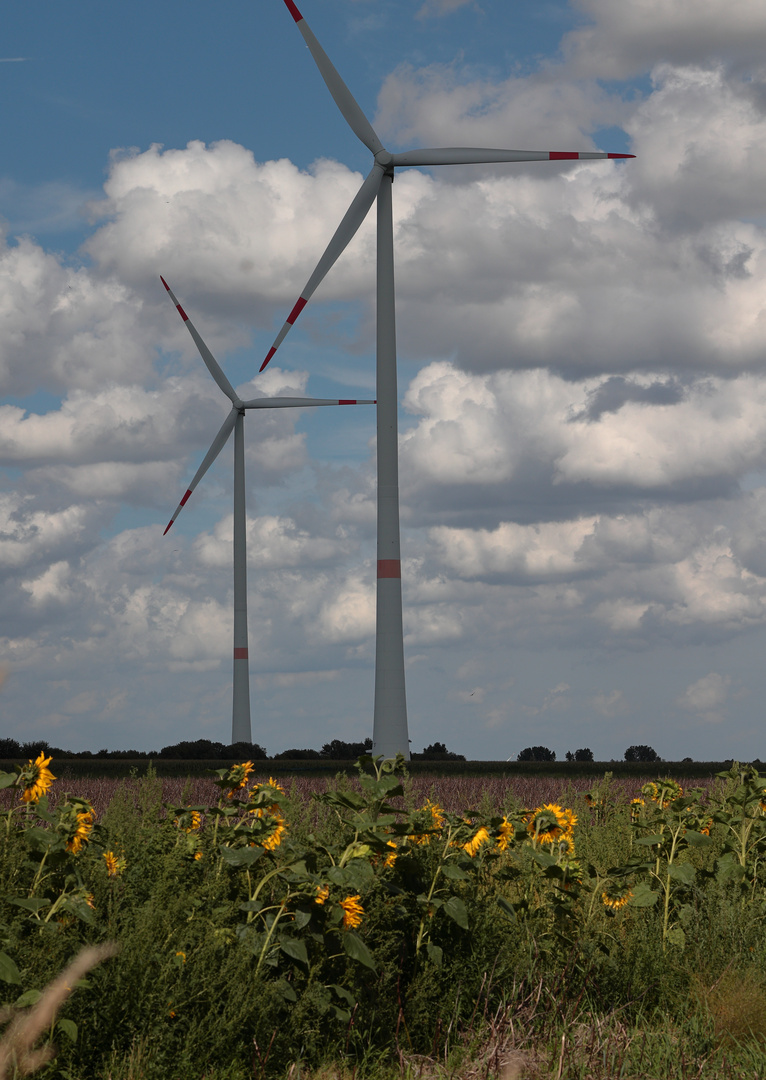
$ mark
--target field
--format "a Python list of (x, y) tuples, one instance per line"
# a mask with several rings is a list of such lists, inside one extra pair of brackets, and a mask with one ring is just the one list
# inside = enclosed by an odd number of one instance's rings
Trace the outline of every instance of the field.
[(119, 951), (70, 988), (38, 1044), (56, 1043), (57, 1054), (37, 1075), (82, 1080), (195, 1080), (309, 1076), (565, 1078), (738, 1078), (766, 1076), (766, 779), (748, 767), (693, 782), (656, 776), (430, 776), (367, 763), (358, 776), (270, 778), (243, 762), (211, 777), (86, 777), (52, 780), (55, 763), (42, 758), (0, 781), (0, 991), (12, 1026), (34, 1009), (42, 991), (85, 946), (116, 942)]

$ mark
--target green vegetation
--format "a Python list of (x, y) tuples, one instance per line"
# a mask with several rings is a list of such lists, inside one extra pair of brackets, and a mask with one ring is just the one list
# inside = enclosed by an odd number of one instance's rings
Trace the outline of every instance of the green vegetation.
[(83, 948), (115, 942), (119, 950), (77, 982), (40, 1040), (57, 1044), (58, 1053), (37, 1075), (82, 1080), (245, 1079), (301, 1075), (557, 1077), (749, 1078), (766, 1074), (766, 782), (755, 769), (735, 766), (705, 790), (683, 790), (675, 778), (651, 780), (632, 800), (608, 774), (586, 792), (563, 790), (561, 798), (522, 806), (490, 785), (474, 807), (422, 796), (401, 763), (360, 759), (357, 781), (343, 775), (310, 798), (297, 786), (256, 780), (253, 761), (217, 769), (199, 801), (200, 782), (189, 780), (169, 805), (155, 771), (115, 785), (103, 813), (82, 795), (65, 795), (42, 755), (0, 779), (5, 808), (0, 814), (0, 985), (6, 1021), (18, 1019)]

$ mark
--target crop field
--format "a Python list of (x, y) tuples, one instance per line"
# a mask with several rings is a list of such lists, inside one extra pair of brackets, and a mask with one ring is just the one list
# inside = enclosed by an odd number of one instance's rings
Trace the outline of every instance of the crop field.
[[(0, 1050), (0, 1077), (29, 1073), (72, 1080), (266, 1080), (270, 1077), (423, 1077), (680, 1080), (766, 1077), (766, 780), (748, 766), (695, 782), (664, 777), (409, 776), (400, 763), (361, 760), (358, 776), (271, 778), (246, 761), (204, 778), (158, 777), (55, 779), (56, 762), (43, 756), (0, 777), (0, 986), (6, 1030)], [(80, 968), (54, 982), (73, 960)]]

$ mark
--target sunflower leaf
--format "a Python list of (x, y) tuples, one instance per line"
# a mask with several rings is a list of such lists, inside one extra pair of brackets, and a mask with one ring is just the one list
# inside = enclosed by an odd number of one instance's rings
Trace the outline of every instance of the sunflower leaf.
[(348, 930), (343, 935), (343, 943), (345, 951), (352, 959), (356, 960), (372, 970), (376, 972), (376, 966), (373, 958), (367, 946), (357, 934), (352, 930)]

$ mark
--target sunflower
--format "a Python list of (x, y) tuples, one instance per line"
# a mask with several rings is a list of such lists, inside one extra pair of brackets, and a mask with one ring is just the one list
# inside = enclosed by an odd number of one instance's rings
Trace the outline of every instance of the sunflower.
[(117, 856), (112, 850), (102, 853), (106, 862), (108, 877), (118, 877), (125, 869), (127, 864), (124, 857)]
[(360, 894), (347, 897), (345, 900), (340, 901), (340, 906), (343, 910), (343, 929), (356, 928), (361, 924), (364, 910), (360, 903)]
[(281, 844), (288, 827), (277, 806), (267, 808), (263, 807), (254, 808), (250, 812), (254, 816), (272, 826), (272, 831), (265, 840), (258, 840), (262, 847), (268, 851), (272, 851)]
[(637, 796), (636, 798), (632, 799), (630, 805), (630, 812), (631, 820), (634, 821), (638, 820), (641, 812), (641, 808), (645, 805), (645, 800)]
[(468, 843), (463, 845), (463, 849), (472, 859), (478, 851), (480, 847), (490, 839), (489, 830), (482, 825)]
[(88, 841), (95, 819), (95, 811), (91, 808), (88, 810), (77, 812), (76, 817), (77, 826), (74, 835), (66, 845), (67, 849), (74, 854), (78, 854), (81, 849)]
[(251, 760), (246, 762), (232, 766), (224, 778), (230, 788), (226, 796), (231, 799), (237, 791), (247, 786), (250, 777), (254, 769), (254, 764)]
[(330, 888), (326, 885), (316, 886), (316, 895), (313, 901), (318, 905), (324, 905), (329, 896)]
[(508, 822), (507, 817), (504, 816), (502, 821), (498, 829), (498, 833), (496, 839), (497, 846), (501, 851), (505, 851), (508, 847), (509, 843), (513, 838), (514, 834), (514, 829), (512, 823)]
[(576, 820), (571, 810), (564, 811), (558, 804), (547, 804), (537, 808), (526, 816), (527, 830), (534, 844), (550, 844), (557, 843), (564, 836), (570, 833), (571, 827)]
[(620, 889), (616, 886), (609, 886), (601, 895), (601, 899), (604, 906), (609, 910), (616, 911), (625, 906), (633, 895), (633, 889)]
[(41, 751), (35, 761), (29, 760), (28, 765), (21, 770), (17, 783), (24, 783), (24, 788), (20, 795), (24, 802), (37, 802), (39, 798), (47, 792), (55, 778), (48, 768), (52, 759), (49, 755), (47, 759)]

